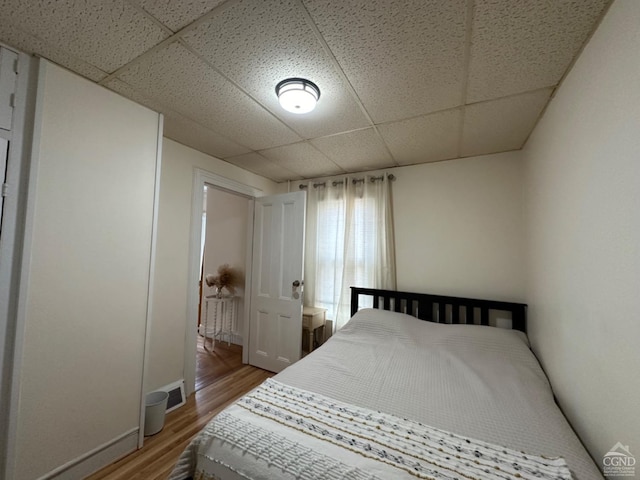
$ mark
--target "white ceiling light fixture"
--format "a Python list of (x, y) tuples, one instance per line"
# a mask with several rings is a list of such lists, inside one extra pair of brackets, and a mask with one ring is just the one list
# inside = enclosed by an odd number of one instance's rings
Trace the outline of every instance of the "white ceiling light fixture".
[(303, 114), (311, 112), (315, 107), (320, 95), (320, 91), (317, 85), (310, 81), (302, 78), (288, 78), (278, 83), (275, 90), (279, 100), (280, 105), (289, 112), (297, 114)]

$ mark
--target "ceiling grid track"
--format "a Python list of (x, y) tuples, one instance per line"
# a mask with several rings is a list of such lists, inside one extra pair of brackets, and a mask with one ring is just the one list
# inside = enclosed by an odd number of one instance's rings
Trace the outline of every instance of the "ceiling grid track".
[[(382, 169), (477, 156), (521, 149), (614, 1), (610, 0), (585, 0), (565, 2), (531, 2), (527, 0), (452, 0), (445, 2), (414, 0), (377, 0), (337, 2), (322, 0), (280, 0), (268, 3), (251, 0), (196, 0), (184, 2), (143, 0), (117, 0), (98, 9), (92, 2), (33, 2), (6, 0), (0, 24), (0, 42), (35, 56), (41, 56), (123, 96), (166, 115), (165, 135), (172, 140), (276, 181)], [(298, 116), (281, 110), (273, 88), (282, 78), (305, 77), (317, 83), (323, 95), (314, 113)]]
[[(225, 74), (212, 64), (187, 43), (184, 39), (180, 38), (179, 41), (180, 45), (182, 46), (213, 70), (228, 82), (263, 109), (266, 113), (272, 117), (286, 128), (302, 139), (304, 140), (304, 136), (299, 133), (292, 127), (283, 121), (257, 99), (236, 82)], [(299, 143), (298, 141), (293, 143)]]
[(140, 13), (151, 20), (154, 24), (160, 28), (171, 37), (176, 33), (168, 27), (159, 20), (144, 9), (137, 1), (133, 0), (125, 0), (129, 5), (135, 9)]
[(344, 71), (342, 67), (330, 48), (316, 24), (307, 9), (302, 0), (297, 0), (297, 3), (300, 7), (306, 19), (308, 24), (314, 33), (318, 41), (328, 56), (336, 71), (343, 81), (345, 86), (353, 98), (380, 140), (390, 158), (394, 161), (396, 167), (400, 165), (395, 158), (378, 129), (376, 125)]
[[(117, 69), (109, 74), (107, 77), (98, 83), (102, 85), (123, 73), (129, 68), (136, 65), (149, 56), (153, 54), (176, 41), (180, 40), (183, 34), (190, 31), (219, 13), (240, 0), (229, 0), (222, 3), (184, 27), (179, 30), (175, 33), (163, 24), (161, 22), (163, 29), (172, 33), (169, 37)], [(159, 22), (155, 17), (134, 2), (129, 1), (129, 3), (137, 9), (142, 11), (145, 17), (151, 19), (155, 23)]]
[(475, 7), (475, 0), (467, 0), (466, 25), (465, 44), (465, 48), (463, 66), (463, 73), (461, 91), (461, 101), (459, 126), (457, 152), (457, 156), (461, 158), (464, 138), (464, 128), (466, 109), (467, 100), (471, 58), (471, 48), (473, 28), (473, 23)]

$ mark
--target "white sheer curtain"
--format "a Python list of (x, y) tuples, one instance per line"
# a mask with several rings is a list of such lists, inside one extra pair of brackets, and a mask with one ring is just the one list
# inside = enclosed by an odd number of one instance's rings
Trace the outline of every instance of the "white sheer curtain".
[(327, 308), (327, 319), (333, 320), (337, 328), (341, 328), (350, 316), (350, 286), (396, 289), (395, 257), (390, 179), (386, 175), (379, 177), (347, 178), (336, 181), (312, 182), (308, 184), (305, 266), (305, 305)]

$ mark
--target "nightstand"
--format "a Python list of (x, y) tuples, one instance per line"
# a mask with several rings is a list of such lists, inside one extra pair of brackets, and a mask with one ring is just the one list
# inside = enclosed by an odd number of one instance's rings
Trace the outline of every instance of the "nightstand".
[(324, 333), (325, 318), (326, 310), (327, 309), (311, 307), (304, 307), (302, 321), (303, 337), (302, 348), (303, 352), (309, 353), (314, 350), (314, 333), (316, 329), (322, 327)]

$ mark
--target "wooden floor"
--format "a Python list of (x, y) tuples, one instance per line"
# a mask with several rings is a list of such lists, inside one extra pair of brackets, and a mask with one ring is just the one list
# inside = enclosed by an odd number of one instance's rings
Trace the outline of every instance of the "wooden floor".
[[(229, 404), (274, 374), (251, 366), (241, 364), (241, 348), (234, 345), (228, 346), (224, 343), (216, 342), (215, 353), (206, 352), (202, 347), (202, 338), (199, 337), (198, 344), (196, 380), (196, 393), (188, 398), (186, 405), (166, 415), (164, 428), (160, 433), (146, 438), (143, 448), (90, 476), (88, 480), (164, 480), (169, 475), (176, 460), (192, 438), (198, 433), (211, 418)], [(206, 346), (210, 349), (210, 340)]]

